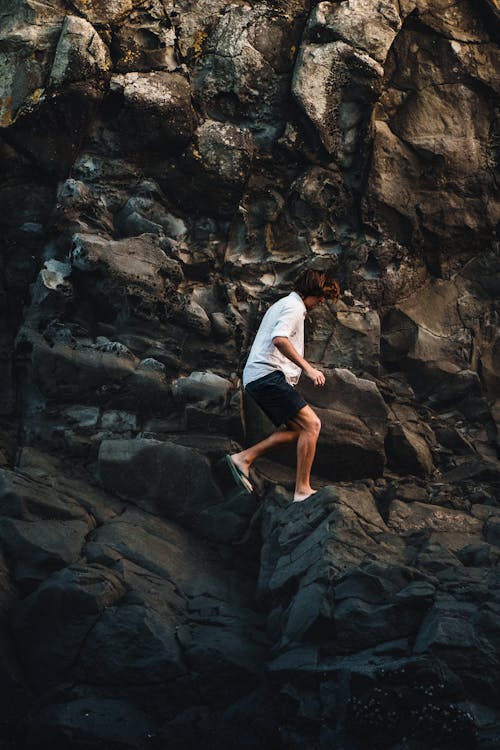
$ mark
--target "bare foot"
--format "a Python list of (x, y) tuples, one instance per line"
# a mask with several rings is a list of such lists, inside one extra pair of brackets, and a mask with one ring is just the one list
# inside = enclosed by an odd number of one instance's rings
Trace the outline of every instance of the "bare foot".
[(307, 499), (317, 492), (317, 491), (311, 488), (307, 491), (303, 492), (295, 492), (293, 502), (299, 502), (303, 501)]
[(244, 476), (248, 479), (249, 475), (250, 463), (242, 459), (240, 453), (230, 455), (231, 459), (234, 464)]

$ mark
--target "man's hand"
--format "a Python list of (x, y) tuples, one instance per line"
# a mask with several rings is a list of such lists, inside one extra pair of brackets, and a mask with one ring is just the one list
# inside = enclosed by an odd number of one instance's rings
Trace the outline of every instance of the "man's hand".
[(321, 386), (325, 385), (325, 376), (321, 371), (314, 368), (299, 354), (291, 342), (287, 337), (273, 337), (273, 343), (280, 352), (292, 362), (300, 367), (308, 378), (312, 380), (315, 386)]
[(321, 371), (311, 367), (307, 369), (304, 369), (304, 373), (308, 378), (312, 380), (313, 384), (316, 386), (321, 386), (325, 385), (325, 376)]

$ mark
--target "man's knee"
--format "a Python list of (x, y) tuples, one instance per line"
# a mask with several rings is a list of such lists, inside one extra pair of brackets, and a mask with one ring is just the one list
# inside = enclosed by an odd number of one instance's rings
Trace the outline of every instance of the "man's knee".
[(315, 412), (308, 406), (296, 416), (298, 417), (294, 420), (301, 430), (315, 437), (318, 437), (321, 429), (321, 421)]
[(321, 430), (321, 421), (318, 416), (314, 413), (314, 417), (312, 419), (311, 431), (317, 436), (318, 436)]

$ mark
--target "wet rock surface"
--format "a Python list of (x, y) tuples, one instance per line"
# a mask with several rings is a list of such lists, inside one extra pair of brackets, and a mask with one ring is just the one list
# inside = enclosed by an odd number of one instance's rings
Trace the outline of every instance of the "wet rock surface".
[[(0, 421), (0, 742), (10, 749), (212, 748), (440, 750), (448, 747), (495, 750), (499, 744), (500, 378), (498, 199), (498, 7), (494, 1), (352, 0), (345, 2), (204, 2), (15, 0), (0, 6)], [(267, 434), (273, 427), (241, 390), (240, 373), (266, 306), (290, 290), (294, 276), (306, 265), (331, 272), (342, 284), (341, 300), (317, 307), (306, 319), (306, 356), (327, 375), (324, 389), (298, 384), (323, 422), (312, 479), (319, 492), (303, 503), (292, 503), (295, 452), (280, 451), (252, 466), (253, 496), (235, 485), (223, 456)]]

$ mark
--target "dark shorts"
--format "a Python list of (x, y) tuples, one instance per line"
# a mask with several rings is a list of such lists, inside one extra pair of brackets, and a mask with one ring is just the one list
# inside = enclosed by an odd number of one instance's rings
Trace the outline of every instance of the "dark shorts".
[(245, 390), (257, 403), (276, 426), (284, 425), (293, 418), (307, 403), (296, 389), (287, 382), (282, 371), (276, 370), (267, 375), (247, 384)]

